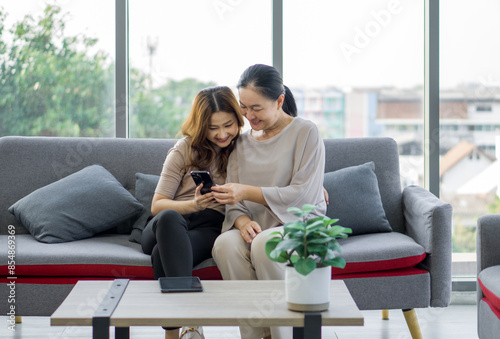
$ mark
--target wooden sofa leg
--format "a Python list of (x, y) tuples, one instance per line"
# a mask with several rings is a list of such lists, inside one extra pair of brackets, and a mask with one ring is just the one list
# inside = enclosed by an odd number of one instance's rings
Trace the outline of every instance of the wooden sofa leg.
[(382, 319), (385, 320), (389, 320), (389, 310), (385, 309), (383, 309), (382, 312)]
[(22, 316), (15, 316), (15, 323), (22, 323)]
[(413, 339), (422, 339), (422, 336), (419, 325), (417, 315), (414, 309), (405, 309), (407, 310), (403, 310), (403, 313), (408, 326), (410, 332)]

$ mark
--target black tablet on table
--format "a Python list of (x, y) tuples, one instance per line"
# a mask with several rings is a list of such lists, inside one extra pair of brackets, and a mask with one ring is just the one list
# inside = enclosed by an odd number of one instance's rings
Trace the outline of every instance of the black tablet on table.
[(157, 280), (159, 280), (160, 288), (161, 292), (165, 293), (176, 292), (200, 292), (204, 290), (202, 286), (199, 277), (162, 277)]

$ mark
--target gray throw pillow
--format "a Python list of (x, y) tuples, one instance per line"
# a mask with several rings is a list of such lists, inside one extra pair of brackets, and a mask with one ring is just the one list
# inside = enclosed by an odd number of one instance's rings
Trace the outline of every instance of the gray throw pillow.
[(152, 216), (151, 211), (151, 205), (155, 190), (160, 178), (159, 175), (144, 174), (140, 173), (136, 173), (135, 196), (138, 201), (143, 205), (143, 208), (137, 219), (134, 223), (132, 227), (132, 231), (128, 241), (139, 243), (141, 243), (142, 232), (145, 227), (148, 220)]
[(369, 162), (362, 165), (349, 167), (332, 172), (326, 173), (324, 179), (324, 186), (329, 195), (329, 204), (327, 210), (327, 216), (333, 219), (339, 219), (338, 224), (352, 229), (352, 235), (392, 231), (383, 208), (376, 175), (374, 162)]
[(19, 220), (38, 241), (48, 243), (56, 243), (72, 241), (91, 237), (95, 234), (109, 229), (134, 216), (142, 209), (142, 205), (121, 185), (113, 175), (100, 165), (93, 165), (85, 168), (64, 178), (38, 189), (18, 201), (8, 209)]

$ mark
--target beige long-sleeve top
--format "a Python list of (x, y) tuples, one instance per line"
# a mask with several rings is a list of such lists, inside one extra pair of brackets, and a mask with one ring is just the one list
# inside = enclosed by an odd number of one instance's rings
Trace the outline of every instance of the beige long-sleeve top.
[[(224, 184), (225, 179), (216, 172), (215, 168), (207, 169), (200, 169), (192, 167), (186, 167), (190, 164), (189, 153), (189, 149), (191, 146), (191, 142), (190, 138), (182, 138), (169, 150), (163, 166), (159, 182), (156, 188), (155, 192), (173, 200), (180, 201), (194, 200), (196, 185), (190, 174), (191, 170), (210, 170), (214, 183), (220, 185)], [(207, 207), (224, 214), (224, 205), (213, 203)]]
[(323, 184), (325, 161), (325, 151), (323, 141), (316, 126), (312, 122), (299, 118), (294, 118), (279, 134), (267, 140), (261, 141), (254, 139), (248, 131), (241, 135), (229, 159), (226, 182), (239, 183), (261, 187), (265, 199), (269, 207), (248, 201), (243, 201), (233, 205), (226, 205), (225, 220), (222, 227), (222, 232), (229, 230), (239, 216), (244, 215), (257, 222), (263, 230), (295, 220), (295, 216), (287, 211), (288, 207), (301, 207), (305, 204), (311, 204), (319, 206), (312, 214), (318, 216), (326, 214), (326, 204), (322, 188)]

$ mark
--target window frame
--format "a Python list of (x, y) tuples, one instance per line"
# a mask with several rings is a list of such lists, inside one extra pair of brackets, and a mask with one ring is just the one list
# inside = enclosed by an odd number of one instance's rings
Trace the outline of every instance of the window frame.
[[(439, 103), (440, 99), (439, 94), (439, 0), (423, 0), (425, 11), (424, 15), (425, 35), (424, 39), (425, 49), (424, 61), (425, 65), (424, 85), (424, 187), (439, 198)], [(116, 10), (116, 32), (115, 95), (115, 113), (116, 117), (115, 128), (117, 138), (129, 138), (129, 123), (128, 52), (128, 0), (115, 0)], [(283, 76), (283, 0), (272, 0), (272, 42), (273, 64)]]

